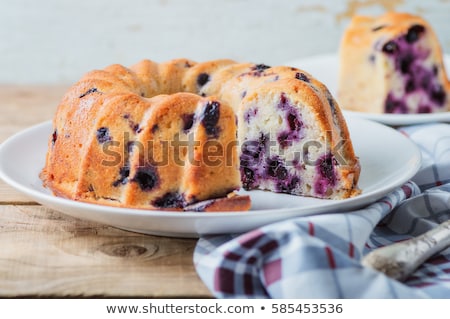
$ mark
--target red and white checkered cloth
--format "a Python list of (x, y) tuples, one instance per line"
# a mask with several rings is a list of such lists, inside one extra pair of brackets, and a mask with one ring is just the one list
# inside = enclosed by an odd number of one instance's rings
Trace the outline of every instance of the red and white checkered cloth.
[(319, 215), (295, 218), (268, 225), (243, 234), (204, 237), (199, 239), (194, 254), (195, 267), (200, 277), (214, 295), (219, 298), (450, 298), (450, 248), (433, 257), (426, 262), (403, 283), (394, 280), (374, 270), (364, 267), (359, 263), (363, 255), (376, 248), (419, 235), (450, 218), (450, 124), (425, 124), (398, 129), (417, 144), (422, 151), (423, 166), (413, 180), (400, 187), (380, 200), (360, 210), (344, 213)]

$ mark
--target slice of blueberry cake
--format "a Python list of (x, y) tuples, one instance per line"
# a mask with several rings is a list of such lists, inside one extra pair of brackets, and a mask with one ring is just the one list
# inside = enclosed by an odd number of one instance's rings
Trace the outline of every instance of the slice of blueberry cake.
[[(245, 190), (259, 189), (268, 190), (275, 192), (332, 199), (348, 198), (360, 193), (357, 183), (360, 171), (359, 160), (355, 155), (346, 124), (338, 105), (326, 87), (311, 75), (301, 70), (286, 66), (271, 67), (264, 64), (230, 64), (220, 68), (202, 69), (202, 73), (208, 74), (208, 81), (198, 88), (198, 93), (204, 95), (215, 95), (232, 106), (237, 116), (241, 180)], [(191, 71), (192, 75), (200, 65), (195, 65)]]
[(401, 114), (443, 112), (450, 110), (450, 83), (447, 78), (444, 66), (441, 49), (437, 38), (431, 27), (424, 19), (410, 14), (390, 12), (378, 17), (357, 16), (353, 18), (342, 39), (340, 50), (340, 69), (338, 95), (338, 100), (343, 108), (362, 112), (381, 113), (394, 113)]

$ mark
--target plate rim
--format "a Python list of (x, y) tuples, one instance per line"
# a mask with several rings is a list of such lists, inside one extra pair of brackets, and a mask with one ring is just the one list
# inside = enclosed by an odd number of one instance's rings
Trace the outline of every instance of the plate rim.
[[(281, 215), (287, 215), (286, 218), (294, 217), (298, 207), (286, 207), (276, 209), (272, 208), (249, 211), (219, 212), (203, 213), (205, 212), (177, 212), (116, 207), (99, 204), (81, 202), (55, 196), (51, 194), (47, 194), (32, 187), (21, 183), (4, 171), (4, 153), (6, 149), (18, 141), (24, 135), (29, 134), (36, 130), (44, 129), (48, 126), (48, 131), (51, 132), (51, 121), (47, 121), (32, 126), (20, 131), (8, 138), (0, 144), (0, 178), (8, 184), (20, 192), (25, 194), (44, 206), (54, 209), (70, 216), (81, 218), (66, 211), (65, 208), (69, 207), (80, 210), (95, 211), (99, 214), (105, 214), (119, 216), (126, 216), (170, 219), (175, 218), (178, 220), (204, 218), (209, 220), (218, 219), (225, 217), (248, 216), (252, 214), (255, 218), (267, 216), (275, 212)], [(320, 206), (322, 211), (318, 213), (302, 213), (296, 215), (298, 216), (307, 216), (325, 213), (339, 213), (339, 207), (333, 208), (337, 202), (349, 204), (342, 210), (350, 210), (367, 205), (381, 198), (397, 187), (400, 186), (412, 178), (420, 168), (422, 160), (420, 149), (411, 141), (405, 137), (405, 141), (409, 141), (411, 146), (414, 151), (415, 161), (415, 166), (408, 169), (402, 176), (401, 181), (399, 180), (385, 188), (378, 189), (366, 194), (343, 200), (331, 200), (327, 203)], [(403, 135), (401, 133), (392, 128), (376, 122), (365, 119), (355, 118), (350, 121), (368, 122), (380, 128), (396, 134)], [(160, 235), (170, 236), (174, 234), (166, 233), (160, 234), (156, 231), (141, 230), (131, 229), (134, 231)], [(128, 228), (113, 224), (108, 225), (124, 229)], [(86, 219), (99, 222), (96, 218), (86, 218)], [(315, 205), (310, 205), (309, 209), (315, 209)], [(192, 234), (200, 234), (193, 229)], [(367, 198), (375, 198), (368, 201)]]

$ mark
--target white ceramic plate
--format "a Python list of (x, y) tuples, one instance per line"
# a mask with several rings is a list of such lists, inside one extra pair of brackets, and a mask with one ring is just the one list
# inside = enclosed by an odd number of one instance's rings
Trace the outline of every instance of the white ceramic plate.
[[(286, 63), (288, 65), (302, 69), (310, 73), (316, 78), (327, 86), (333, 96), (337, 98), (337, 97), (339, 63), (338, 54), (324, 54), (306, 58), (300, 59)], [(450, 112), (426, 114), (381, 114), (367, 113), (348, 111), (344, 111), (344, 115), (349, 115), (372, 120), (389, 125), (397, 126), (402, 125), (407, 125), (432, 122), (450, 122)], [(447, 72), (450, 72), (450, 55), (444, 55), (444, 61)]]
[(362, 169), (360, 179), (361, 195), (345, 200), (325, 200), (259, 191), (247, 192), (251, 197), (253, 205), (250, 212), (206, 213), (190, 212), (186, 213), (118, 208), (79, 202), (56, 197), (43, 187), (38, 175), (44, 164), (47, 147), (47, 139), (52, 130), (50, 122), (43, 123), (16, 134), (0, 145), (0, 178), (17, 189), (43, 205), (72, 216), (142, 233), (178, 237), (196, 237), (201, 234), (237, 233), (247, 231), (269, 223), (292, 217), (318, 214), (328, 212), (332, 213), (355, 209), (373, 202), (408, 180), (418, 171), (421, 163), (420, 151), (409, 139), (391, 128), (371, 121), (356, 118), (348, 120), (348, 123), (356, 153), (360, 158)]

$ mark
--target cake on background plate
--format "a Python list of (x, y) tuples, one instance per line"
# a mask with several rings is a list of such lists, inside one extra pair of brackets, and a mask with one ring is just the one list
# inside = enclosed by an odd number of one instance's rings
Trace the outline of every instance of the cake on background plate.
[(389, 12), (377, 17), (355, 16), (346, 30), (341, 41), (339, 54), (340, 66), (337, 98), (342, 108), (354, 111), (374, 113), (386, 113), (407, 114), (445, 112), (450, 111), (450, 83), (447, 77), (439, 41), (430, 24), (421, 17), (405, 13)]

